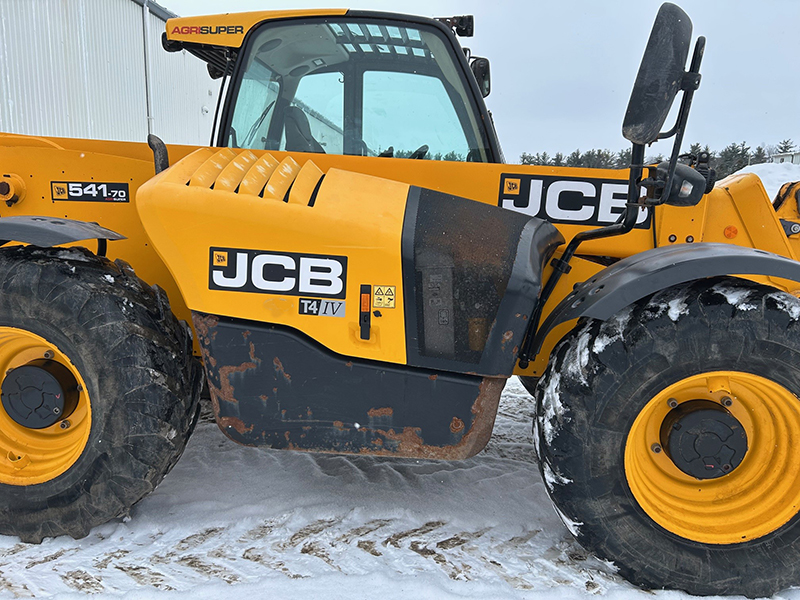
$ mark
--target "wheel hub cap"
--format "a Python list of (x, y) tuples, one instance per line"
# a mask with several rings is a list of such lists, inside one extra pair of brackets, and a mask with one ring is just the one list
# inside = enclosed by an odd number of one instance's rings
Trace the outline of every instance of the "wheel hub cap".
[(8, 414), (14, 421), (23, 426), (34, 429), (41, 429), (51, 426), (61, 418), (64, 413), (64, 406), (65, 394), (57, 378), (45, 369), (35, 365), (26, 365), (12, 370), (3, 381), (1, 394), (3, 406)]
[(661, 433), (662, 445), (672, 461), (682, 472), (701, 480), (718, 478), (730, 473), (740, 465), (747, 451), (747, 435), (742, 425), (732, 414), (719, 404), (704, 400), (693, 400), (682, 404), (669, 413), (663, 423)]

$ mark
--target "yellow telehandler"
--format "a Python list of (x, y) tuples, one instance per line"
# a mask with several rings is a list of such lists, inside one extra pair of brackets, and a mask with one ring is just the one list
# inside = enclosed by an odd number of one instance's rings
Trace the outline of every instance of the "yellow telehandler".
[[(506, 165), (483, 99), (490, 92), (489, 61), (464, 52), (455, 37), (472, 35), (472, 17), (438, 19), (349, 10), (267, 11), (168, 20), (162, 46), (198, 55), (222, 85), (211, 147), (168, 146), (152, 135), (146, 144), (0, 135), (0, 387), (0, 532), (33, 543), (52, 535), (86, 536), (92, 527), (123, 515), (158, 484), (178, 459), (196, 422), (205, 380), (219, 428), (235, 442), (281, 449), (459, 460), (478, 454), (491, 434), (501, 392), (508, 377), (518, 375), (536, 399), (534, 437), (542, 475), (557, 512), (580, 543), (637, 585), (709, 594), (764, 595), (800, 583), (800, 219), (797, 187), (787, 186), (773, 203), (755, 175), (735, 175), (715, 184), (706, 155), (679, 155), (705, 42), (699, 37), (691, 54), (692, 22), (678, 6), (664, 3), (657, 16), (624, 119), (623, 134), (632, 144), (630, 168), (622, 171)], [(645, 166), (645, 146), (674, 136), (670, 160)], [(682, 96), (675, 125), (663, 128), (677, 95)]]

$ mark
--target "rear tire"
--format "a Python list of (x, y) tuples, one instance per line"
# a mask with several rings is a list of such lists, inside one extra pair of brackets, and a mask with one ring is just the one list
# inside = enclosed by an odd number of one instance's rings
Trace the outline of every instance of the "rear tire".
[(25, 542), (39, 543), (43, 538), (67, 534), (77, 538), (86, 536), (93, 527), (127, 514), (132, 506), (155, 488), (181, 456), (199, 413), (198, 399), (202, 382), (200, 365), (192, 356), (191, 332), (186, 324), (175, 320), (163, 290), (146, 286), (125, 262), (113, 263), (84, 249), (17, 247), (0, 250), (0, 339), (0, 366), (4, 373), (26, 362), (45, 345), (48, 355), (68, 368), (79, 385), (80, 401), (72, 415), (46, 429), (28, 429), (17, 423), (1, 405), (0, 416), (6, 434), (0, 434), (0, 533), (19, 536)]
[[(535, 432), (542, 476), (559, 515), (578, 541), (590, 552), (613, 563), (627, 580), (646, 588), (675, 588), (699, 595), (743, 594), (750, 597), (767, 596), (800, 583), (800, 449), (796, 449), (800, 426), (800, 300), (791, 295), (744, 280), (725, 278), (700, 281), (671, 288), (628, 308), (606, 322), (583, 321), (557, 347), (535, 393), (538, 405)], [(691, 476), (683, 457), (667, 453), (663, 443), (674, 435), (668, 413), (692, 399), (713, 403), (726, 406), (747, 432), (748, 446), (742, 462), (724, 465), (726, 474)]]

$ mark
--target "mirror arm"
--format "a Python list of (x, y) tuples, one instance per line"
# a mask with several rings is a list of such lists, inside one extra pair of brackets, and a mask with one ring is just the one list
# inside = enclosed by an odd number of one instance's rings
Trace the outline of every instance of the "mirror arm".
[(670, 158), (670, 165), (664, 188), (664, 193), (661, 198), (654, 202), (648, 202), (649, 205), (660, 205), (665, 203), (668, 199), (677, 164), (694, 93), (699, 87), (701, 77), (699, 71), (701, 61), (705, 46), (705, 37), (700, 36), (696, 43), (689, 71), (685, 73), (681, 81), (680, 89), (684, 92), (675, 126), (671, 130), (659, 134), (658, 139), (665, 139), (675, 135), (675, 139)]
[(668, 131), (659, 133), (656, 141), (669, 138), (673, 136), (677, 133), (678, 129), (678, 124), (676, 120), (676, 124)]
[(523, 344), (519, 354), (519, 365), (523, 370), (529, 365), (530, 359), (538, 353), (540, 348), (531, 353), (544, 306), (554, 290), (562, 275), (572, 270), (569, 264), (581, 242), (620, 235), (630, 232), (635, 226), (641, 205), (638, 203), (639, 197), (639, 183), (644, 167), (645, 145), (634, 143), (632, 147), (630, 171), (628, 185), (628, 196), (625, 209), (620, 220), (614, 224), (596, 229), (580, 231), (571, 240), (560, 258), (553, 258), (550, 263), (553, 267), (553, 271), (543, 288), (536, 306), (529, 322)]

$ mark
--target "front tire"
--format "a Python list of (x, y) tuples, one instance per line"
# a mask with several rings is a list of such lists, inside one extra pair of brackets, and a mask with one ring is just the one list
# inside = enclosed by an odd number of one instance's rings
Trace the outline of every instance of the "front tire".
[[(44, 538), (66, 534), (80, 539), (93, 527), (127, 514), (132, 506), (155, 488), (180, 457), (197, 417), (201, 379), (199, 366), (192, 356), (190, 329), (172, 316), (164, 291), (146, 286), (124, 262), (112, 263), (83, 249), (17, 247), (0, 250), (0, 373), (4, 374), (0, 412), (0, 533), (38, 544)], [(46, 394), (38, 390), (49, 374), (57, 374), (64, 393), (74, 398), (55, 421), (46, 402), (29, 412)], [(34, 412), (44, 416), (44, 422), (37, 422)], [(61, 394), (52, 392), (47, 403)]]
[(541, 471), (549, 493), (563, 521), (586, 549), (614, 563), (628, 580), (643, 587), (680, 589), (697, 595), (744, 594), (751, 597), (767, 596), (800, 582), (800, 300), (791, 295), (744, 280), (725, 278), (695, 282), (671, 288), (628, 308), (606, 322), (590, 321), (581, 324), (557, 346), (548, 368), (537, 387), (537, 437)]

